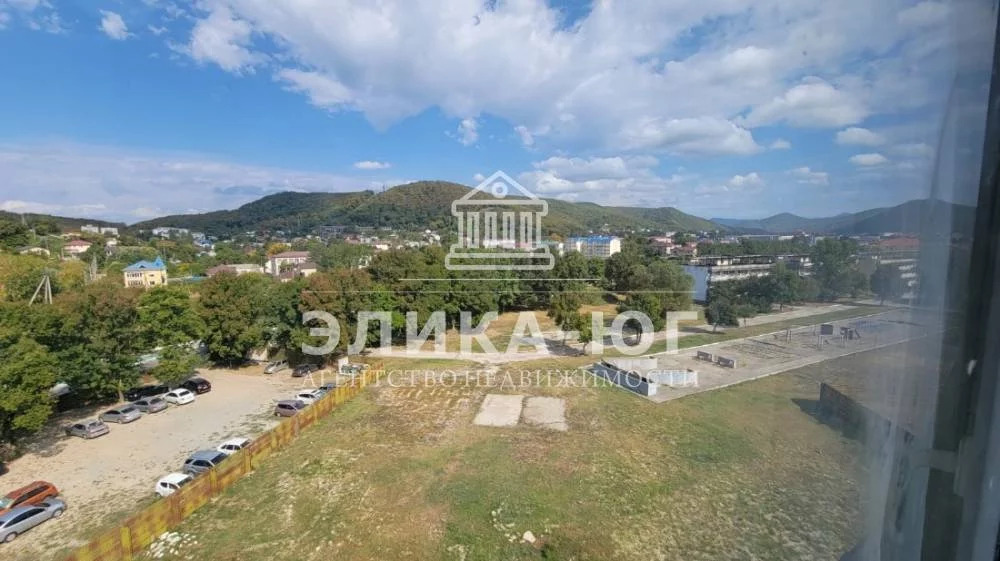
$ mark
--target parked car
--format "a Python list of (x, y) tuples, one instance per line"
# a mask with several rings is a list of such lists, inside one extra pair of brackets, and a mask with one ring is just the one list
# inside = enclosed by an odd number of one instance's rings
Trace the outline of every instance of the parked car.
[(0, 499), (0, 514), (15, 508), (23, 506), (32, 506), (37, 505), (46, 500), (57, 497), (59, 493), (58, 489), (52, 484), (44, 481), (36, 481), (10, 492)]
[(252, 441), (248, 438), (239, 437), (228, 440), (224, 442), (217, 447), (217, 450), (227, 455), (227, 456), (235, 453), (250, 445)]
[(130, 389), (124, 392), (125, 399), (129, 401), (134, 401), (146, 397), (160, 396), (170, 391), (170, 388), (166, 385), (159, 384), (155, 385), (145, 385)]
[(129, 423), (139, 419), (141, 416), (141, 411), (132, 404), (108, 410), (99, 415), (99, 420), (106, 422), (115, 422), (121, 424)]
[(109, 433), (109, 427), (102, 421), (97, 419), (93, 419), (72, 424), (65, 427), (65, 431), (68, 436), (75, 436), (87, 439), (95, 438)]
[(195, 395), (190, 391), (186, 389), (182, 389), (178, 388), (169, 392), (164, 396), (165, 401), (177, 405), (183, 405), (195, 401)]
[(155, 492), (162, 497), (166, 497), (172, 494), (188, 483), (194, 480), (189, 474), (183, 473), (170, 473), (158, 480), (155, 487)]
[(300, 392), (296, 394), (295, 399), (303, 402), (308, 405), (312, 404), (323, 396), (323, 393), (318, 390), (306, 390)]
[(148, 397), (137, 400), (132, 404), (142, 412), (151, 414), (165, 410), (168, 406), (166, 400), (161, 397)]
[(320, 370), (320, 366), (316, 364), (309, 363), (307, 364), (302, 364), (294, 368), (291, 374), (292, 377), (302, 377), (307, 375), (313, 372)]
[(50, 519), (61, 517), (66, 507), (64, 502), (55, 498), (51, 498), (36, 505), (17, 507), (0, 516), (0, 542), (8, 543), (14, 540), (17, 536)]
[(217, 450), (203, 450), (193, 453), (184, 463), (183, 472), (193, 475), (197, 475), (206, 472), (226, 459), (229, 456)]
[(305, 401), (297, 400), (283, 400), (276, 403), (274, 411), (274, 416), (279, 416), (290, 417), (296, 415), (298, 412), (306, 407)]
[(209, 381), (200, 377), (192, 377), (180, 384), (180, 388), (186, 389), (197, 394), (202, 394), (211, 391), (212, 387)]
[(338, 383), (325, 383), (316, 390), (324, 394), (328, 393), (334, 390), (338, 387)]
[(286, 360), (278, 360), (270, 362), (265, 368), (264, 371), (265, 374), (274, 374), (279, 372), (288, 368), (288, 364)]

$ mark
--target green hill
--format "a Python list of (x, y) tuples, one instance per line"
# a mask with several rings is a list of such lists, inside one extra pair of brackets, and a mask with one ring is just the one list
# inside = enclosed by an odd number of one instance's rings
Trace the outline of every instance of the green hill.
[[(395, 187), (380, 193), (369, 191), (346, 193), (306, 193), (286, 192), (268, 196), (235, 209), (198, 214), (168, 216), (135, 224), (134, 228), (147, 229), (160, 226), (182, 227), (221, 237), (225, 237), (252, 230), (263, 231), (281, 230), (302, 235), (322, 225), (360, 226), (390, 226), (403, 229), (447, 229), (452, 226), (451, 203), (466, 194), (470, 188), (459, 184), (440, 181), (420, 181)], [(672, 208), (657, 208), (605, 207), (592, 203), (574, 203), (549, 199), (549, 213), (542, 226), (547, 232), (563, 235), (580, 234), (603, 229), (620, 230), (647, 228), (653, 231), (680, 230), (693, 231), (726, 229), (719, 225)]]
[[(63, 231), (78, 231), (81, 226), (89, 224), (106, 227), (117, 227), (123, 229), (126, 227), (124, 223), (118, 223), (101, 220), (73, 218), (45, 214), (29, 213), (24, 213), (23, 218), (29, 226), (42, 222), (55, 224)], [(0, 211), (0, 219), (20, 222), (23, 214)]]
[(870, 209), (854, 213), (844, 213), (833, 217), (817, 218), (807, 218), (788, 213), (784, 213), (758, 220), (714, 218), (711, 221), (742, 231), (768, 233), (791, 233), (804, 232), (848, 235), (855, 234), (876, 234), (886, 232), (918, 233), (923, 225), (949, 219), (949, 213), (955, 213), (956, 219), (963, 220), (971, 220), (973, 208), (965, 206), (930, 200), (914, 200), (892, 207)]

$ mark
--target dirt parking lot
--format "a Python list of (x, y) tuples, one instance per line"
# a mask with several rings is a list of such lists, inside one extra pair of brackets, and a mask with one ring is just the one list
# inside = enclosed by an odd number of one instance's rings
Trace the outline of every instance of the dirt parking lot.
[[(154, 485), (161, 476), (179, 470), (186, 457), (198, 449), (212, 449), (226, 439), (237, 436), (255, 437), (278, 422), (271, 412), (275, 400), (291, 398), (299, 387), (312, 387), (310, 382), (290, 377), (289, 370), (271, 376), (263, 375), (261, 366), (234, 371), (221, 369), (201, 370), (200, 375), (212, 383), (212, 391), (198, 396), (195, 402), (184, 406), (174, 406), (126, 425), (109, 424), (110, 434), (91, 440), (64, 436), (62, 427), (77, 420), (95, 417), (100, 410), (76, 411), (58, 416), (29, 446), (29, 452), (9, 465), (9, 472), (0, 478), (0, 488), (4, 492), (38, 479), (49, 481), (59, 488), (68, 505), (65, 516), (37, 527), (11, 544), (0, 545), (0, 559), (21, 561), (42, 561), (61, 558), (73, 548), (89, 541), (95, 533), (124, 518), (155, 499)], [(315, 375), (315, 385), (321, 384), (320, 377)]]

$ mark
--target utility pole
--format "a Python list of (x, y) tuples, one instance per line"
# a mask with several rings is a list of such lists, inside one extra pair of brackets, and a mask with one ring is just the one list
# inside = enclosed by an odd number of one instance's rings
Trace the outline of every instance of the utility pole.
[(52, 303), (52, 296), (50, 278), (48, 272), (45, 272), (41, 280), (29, 302), (29, 306), (33, 304), (37, 297), (42, 293), (42, 299), (43, 303), (50, 304)]

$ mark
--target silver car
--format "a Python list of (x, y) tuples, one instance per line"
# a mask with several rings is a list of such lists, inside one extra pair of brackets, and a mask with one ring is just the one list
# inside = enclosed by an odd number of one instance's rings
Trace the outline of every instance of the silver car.
[(51, 498), (36, 505), (17, 507), (0, 516), (0, 542), (8, 543), (14, 540), (17, 536), (50, 519), (61, 517), (65, 510), (66, 506), (62, 500), (55, 498)]
[(217, 450), (202, 450), (194, 453), (185, 461), (182, 472), (192, 475), (198, 475), (208, 471), (226, 459), (228, 455)]
[(161, 397), (147, 397), (135, 401), (132, 405), (142, 412), (147, 413), (156, 413), (167, 409), (168, 405), (166, 401)]
[(122, 424), (128, 423), (136, 420), (141, 417), (141, 413), (139, 409), (132, 405), (126, 405), (119, 408), (111, 409), (99, 415), (99, 420), (106, 422), (114, 422)]
[(86, 420), (65, 427), (66, 434), (70, 436), (77, 436), (86, 439), (95, 438), (109, 433), (109, 427), (103, 422), (99, 420)]

